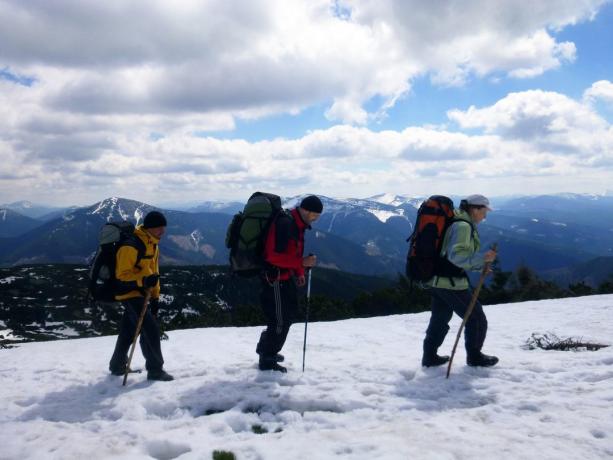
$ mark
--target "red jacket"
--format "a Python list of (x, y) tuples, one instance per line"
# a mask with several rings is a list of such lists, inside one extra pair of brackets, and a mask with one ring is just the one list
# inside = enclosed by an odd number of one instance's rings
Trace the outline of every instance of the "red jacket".
[(274, 268), (278, 268), (278, 278), (281, 281), (290, 279), (293, 275), (299, 277), (304, 275), (305, 271), (303, 265), (304, 235), (305, 229), (310, 228), (302, 219), (297, 208), (291, 210), (291, 217), (286, 213), (282, 213), (272, 224), (268, 233), (264, 248), (264, 260), (273, 267), (273, 270), (268, 270), (266, 274), (267, 279), (271, 281), (277, 278)]

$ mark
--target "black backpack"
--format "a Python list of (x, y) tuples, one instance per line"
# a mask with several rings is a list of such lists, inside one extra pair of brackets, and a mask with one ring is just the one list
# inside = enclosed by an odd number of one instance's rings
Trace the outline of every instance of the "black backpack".
[(131, 222), (125, 221), (120, 222), (110, 222), (103, 225), (99, 234), (99, 246), (91, 264), (89, 277), (88, 296), (95, 301), (111, 302), (115, 302), (115, 296), (127, 293), (126, 289), (121, 287), (115, 275), (116, 263), (116, 254), (120, 247), (125, 246), (133, 246), (137, 251), (137, 259), (136, 266), (143, 259), (146, 253), (146, 248), (144, 242), (134, 234), (135, 226)]
[[(451, 224), (461, 220), (455, 218), (453, 201), (448, 197), (435, 194), (422, 203), (418, 211), (413, 233), (407, 240), (409, 244), (406, 267), (406, 275), (413, 281), (425, 282), (436, 276), (451, 277), (461, 277), (466, 276), (465, 270), (453, 264), (446, 258), (440, 255), (445, 234)], [(474, 227), (472, 223), (465, 221), (470, 224), (473, 231)]]
[(230, 249), (229, 259), (231, 271), (239, 276), (250, 277), (260, 274), (265, 267), (263, 256), (264, 245), (271, 225), (283, 211), (280, 197), (274, 194), (259, 192), (255, 192), (248, 200), (242, 212), (235, 214), (227, 230), (225, 242), (226, 247)]

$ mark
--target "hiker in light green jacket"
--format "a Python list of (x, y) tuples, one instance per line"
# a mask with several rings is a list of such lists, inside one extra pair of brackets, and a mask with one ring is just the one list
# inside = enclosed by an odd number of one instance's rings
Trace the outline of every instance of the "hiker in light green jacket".
[[(470, 303), (472, 295), (466, 271), (481, 271), (485, 263), (494, 261), (497, 252), (491, 250), (479, 254), (480, 242), (476, 226), (486, 217), (488, 211), (491, 211), (489, 200), (484, 195), (472, 195), (461, 201), (460, 208), (456, 212), (455, 222), (446, 231), (440, 254), (454, 265), (464, 270), (464, 274), (457, 277), (436, 276), (427, 283), (432, 296), (431, 316), (423, 346), (422, 365), (428, 367), (445, 364), (449, 360), (449, 356), (439, 356), (437, 352), (449, 329), (448, 324), (454, 312), (463, 318)], [(465, 326), (465, 345), (467, 353), (467, 364), (471, 366), (494, 366), (498, 361), (498, 357), (485, 355), (481, 351), (487, 333), (487, 321), (481, 304), (478, 300)]]

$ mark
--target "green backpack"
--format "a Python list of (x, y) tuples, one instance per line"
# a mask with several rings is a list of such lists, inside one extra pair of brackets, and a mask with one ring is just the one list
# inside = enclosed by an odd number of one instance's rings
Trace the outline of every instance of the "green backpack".
[(242, 212), (235, 214), (227, 230), (225, 242), (226, 247), (230, 249), (229, 261), (232, 272), (240, 276), (249, 277), (258, 275), (264, 268), (263, 249), (270, 226), (283, 210), (280, 196), (261, 192), (255, 192), (248, 200)]

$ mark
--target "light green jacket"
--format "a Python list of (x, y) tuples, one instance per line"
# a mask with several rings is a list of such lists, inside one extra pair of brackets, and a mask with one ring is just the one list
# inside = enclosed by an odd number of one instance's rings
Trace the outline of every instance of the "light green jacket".
[[(445, 234), (441, 251), (441, 256), (445, 257), (453, 264), (468, 271), (480, 271), (484, 264), (483, 255), (479, 254), (480, 244), (479, 236), (475, 224), (473, 232), (470, 222), (473, 221), (467, 212), (457, 209), (454, 212), (458, 221), (454, 222), (448, 229)], [(469, 288), (469, 283), (467, 277), (437, 277), (431, 279), (427, 284), (432, 287), (455, 290), (464, 290)]]

